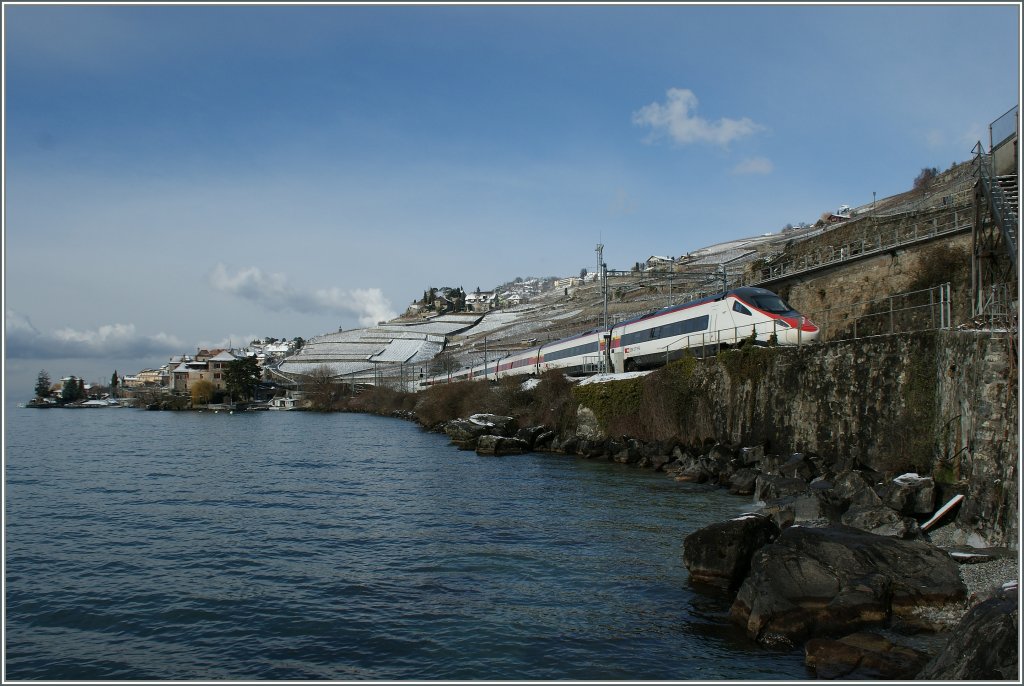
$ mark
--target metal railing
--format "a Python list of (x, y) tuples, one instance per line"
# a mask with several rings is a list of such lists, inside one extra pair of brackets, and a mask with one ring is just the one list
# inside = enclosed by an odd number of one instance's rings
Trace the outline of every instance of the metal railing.
[(875, 235), (831, 246), (825, 246), (786, 262), (766, 267), (761, 270), (760, 279), (747, 285), (758, 285), (854, 260), (877, 255), (901, 247), (947, 235), (968, 231), (973, 227), (973, 222), (965, 207), (963, 212), (957, 209), (929, 220), (917, 221), (910, 225), (878, 231)]
[(1018, 220), (1016, 206), (1010, 202), (997, 180), (992, 164), (992, 154), (983, 152), (980, 140), (973, 149), (976, 161), (978, 178), (988, 200), (991, 213), (1002, 232), (1007, 249), (1014, 264), (1017, 264), (1017, 254), (1016, 239)]
[(1009, 110), (989, 125), (990, 141), (989, 151), (992, 151), (1017, 133), (1018, 125), (1018, 107), (1016, 105)]
[(952, 305), (950, 284), (946, 283), (927, 289), (907, 292), (809, 313), (810, 319), (820, 328), (822, 341), (842, 341), (881, 335), (939, 329), (952, 328)]

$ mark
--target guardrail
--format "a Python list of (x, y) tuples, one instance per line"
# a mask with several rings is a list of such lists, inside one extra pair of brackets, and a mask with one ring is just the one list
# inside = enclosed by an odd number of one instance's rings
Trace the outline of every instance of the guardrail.
[(786, 262), (766, 267), (761, 270), (760, 279), (749, 284), (755, 286), (832, 266), (849, 261), (878, 255), (897, 248), (947, 235), (969, 231), (974, 225), (969, 213), (955, 210), (951, 213), (933, 218), (925, 222), (915, 222), (910, 226), (894, 228), (879, 232), (873, 236), (833, 246), (826, 246)]
[(1014, 265), (1017, 263), (1017, 254), (1016, 239), (1018, 226), (1017, 207), (1010, 202), (997, 180), (992, 164), (992, 155), (983, 152), (980, 140), (973, 150), (977, 164), (977, 172), (979, 180), (989, 201), (990, 210), (1003, 235), (1005, 246)]
[(849, 305), (808, 313), (811, 319), (820, 328), (822, 341), (838, 341), (916, 331), (952, 328), (951, 288), (949, 282), (932, 288), (906, 292), (882, 298), (853, 303)]

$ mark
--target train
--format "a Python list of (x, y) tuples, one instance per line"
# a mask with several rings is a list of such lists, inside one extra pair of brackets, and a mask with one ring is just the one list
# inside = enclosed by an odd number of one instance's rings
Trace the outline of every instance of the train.
[(750, 340), (759, 345), (777, 344), (790, 346), (816, 342), (820, 334), (819, 328), (770, 290), (754, 287), (740, 287), (699, 299), (656, 310), (613, 325), (589, 330), (570, 337), (532, 347), (450, 373), (427, 377), (422, 386), (473, 379), (498, 379), (509, 376), (538, 375), (553, 369), (559, 369), (571, 376), (608, 371), (619, 373), (653, 369), (689, 353), (700, 357)]

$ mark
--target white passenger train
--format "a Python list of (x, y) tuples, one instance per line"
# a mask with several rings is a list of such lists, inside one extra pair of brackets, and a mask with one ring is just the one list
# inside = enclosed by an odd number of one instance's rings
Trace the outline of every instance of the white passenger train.
[(571, 375), (587, 374), (608, 369), (617, 373), (658, 367), (680, 357), (688, 350), (700, 357), (751, 338), (758, 344), (795, 345), (817, 341), (819, 328), (790, 307), (775, 293), (762, 288), (742, 287), (712, 296), (662, 309), (604, 328), (594, 329), (575, 336), (512, 353), (501, 358), (455, 372), (426, 379), (424, 385), (479, 378), (495, 379), (515, 375), (538, 375), (551, 369), (561, 369)]

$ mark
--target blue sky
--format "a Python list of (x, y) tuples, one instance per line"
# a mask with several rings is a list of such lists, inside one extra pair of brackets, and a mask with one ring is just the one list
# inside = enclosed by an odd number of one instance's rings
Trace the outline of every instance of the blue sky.
[(99, 380), (163, 363), (172, 354), (264, 336), (302, 337), (365, 325), (401, 312), (429, 286), (490, 287), (518, 276), (570, 275), (593, 266), (595, 243), (602, 241), (610, 268), (626, 268), (652, 254), (677, 255), (725, 240), (776, 231), (847, 203), (854, 206), (907, 190), (920, 170), (965, 161), (989, 123), (1019, 102), (1020, 5), (1003, 5), (318, 6), (228, 6), (4, 5), (5, 218), (4, 227), (5, 384), (18, 396), (27, 396), (38, 370)]

